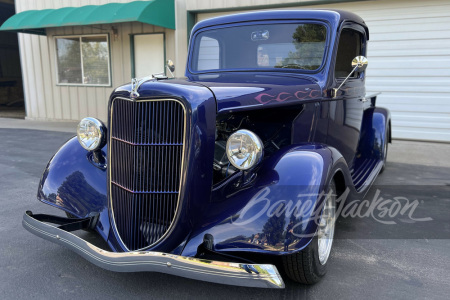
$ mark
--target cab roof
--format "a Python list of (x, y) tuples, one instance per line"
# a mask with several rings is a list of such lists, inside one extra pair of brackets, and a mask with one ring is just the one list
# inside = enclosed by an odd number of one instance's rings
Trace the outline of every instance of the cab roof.
[(368, 40), (369, 36), (369, 32), (367, 26), (362, 18), (355, 14), (347, 11), (339, 10), (273, 10), (269, 11), (262, 11), (234, 14), (225, 16), (221, 16), (212, 18), (198, 22), (194, 27), (192, 31), (193, 32), (203, 28), (220, 25), (255, 21), (268, 20), (319, 20), (328, 21), (337, 28), (339, 27), (341, 23), (348, 21), (359, 24), (364, 27)]

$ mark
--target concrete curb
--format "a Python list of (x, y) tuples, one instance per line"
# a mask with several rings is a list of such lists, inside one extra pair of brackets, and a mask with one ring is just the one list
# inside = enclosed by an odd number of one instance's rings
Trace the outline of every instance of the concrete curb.
[(22, 119), (4, 118), (0, 118), (0, 128), (23, 129), (39, 130), (50, 131), (64, 132), (68, 132), (76, 134), (76, 130), (78, 122), (76, 121), (41, 121)]

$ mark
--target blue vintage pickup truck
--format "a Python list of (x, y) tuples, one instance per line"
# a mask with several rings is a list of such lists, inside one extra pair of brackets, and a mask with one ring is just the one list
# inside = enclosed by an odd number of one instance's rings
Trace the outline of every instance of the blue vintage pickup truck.
[[(363, 197), (384, 167), (391, 135), (390, 111), (376, 106), (376, 97), (365, 94), (366, 58), (369, 30), (361, 18), (350, 12), (319, 10), (288, 10), (238, 14), (210, 19), (197, 23), (191, 34), (185, 78), (175, 79), (158, 73), (116, 88), (109, 100), (109, 118), (103, 122), (94, 118), (85, 118), (79, 123), (77, 135), (62, 146), (49, 162), (38, 187), (38, 200), (65, 211), (67, 217), (37, 214), (27, 211), (23, 219), (24, 227), (36, 235), (67, 247), (102, 268), (120, 272), (148, 271), (165, 273), (224, 284), (258, 287), (283, 288), (284, 282), (277, 269), (293, 280), (312, 285), (325, 275), (333, 244), (337, 204), (345, 198)], [(72, 233), (82, 229), (94, 231), (105, 240), (110, 249), (101, 249)], [(168, 74), (175, 69), (173, 63), (168, 62)]]

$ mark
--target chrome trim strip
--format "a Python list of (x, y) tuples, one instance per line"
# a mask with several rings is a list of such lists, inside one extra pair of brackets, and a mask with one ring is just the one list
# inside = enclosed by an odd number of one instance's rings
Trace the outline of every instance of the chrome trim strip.
[(37, 220), (25, 213), (22, 220), (23, 227), (33, 234), (50, 241), (68, 248), (99, 267), (109, 270), (119, 272), (159, 272), (192, 279), (217, 283), (231, 285), (251, 287), (270, 288), (284, 288), (284, 283), (275, 266), (267, 264), (247, 264), (215, 261), (175, 255), (159, 252), (145, 251), (137, 251), (121, 253), (117, 253), (103, 250), (71, 233)]
[[(177, 201), (177, 205), (175, 210), (174, 217), (169, 227), (163, 235), (156, 241), (152, 244), (145, 247), (137, 250), (138, 251), (147, 249), (157, 244), (165, 238), (172, 229), (179, 212), (181, 189), (184, 182), (183, 178), (182, 173), (184, 169), (184, 160), (186, 152), (186, 134), (187, 114), (185, 105), (180, 101), (176, 99), (152, 99), (134, 100), (122, 97), (117, 97), (112, 100), (111, 104), (110, 117), (110, 122), (109, 126), (112, 127), (112, 121), (114, 106), (114, 100), (119, 99), (134, 102), (140, 102), (163, 101), (173, 101), (179, 103), (183, 109), (184, 113), (183, 141), (183, 145), (181, 165), (180, 170), (181, 173), (179, 185), (179, 193)], [(113, 222), (114, 231), (117, 233), (116, 235), (119, 239), (123, 247), (128, 251), (130, 251), (127, 246), (123, 241), (117, 228), (115, 219), (114, 214), (113, 204), (111, 194), (111, 168), (108, 164), (108, 190), (110, 209), (110, 215)], [(108, 144), (108, 163), (111, 162), (111, 148)], [(109, 128), (109, 141), (109, 145), (112, 138), (112, 128)]]

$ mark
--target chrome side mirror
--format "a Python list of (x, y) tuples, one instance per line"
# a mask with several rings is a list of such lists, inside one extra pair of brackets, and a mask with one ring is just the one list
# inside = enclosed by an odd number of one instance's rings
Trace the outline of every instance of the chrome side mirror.
[[(367, 67), (368, 65), (368, 61), (366, 57), (362, 56), (357, 56), (352, 60), (352, 64), (351, 62), (352, 67), (357, 68), (356, 70), (359, 72), (360, 72), (364, 71)], [(355, 69), (351, 72), (353, 73), (355, 70)]]
[(338, 88), (333, 88), (332, 91), (332, 98), (333, 98), (337, 97), (337, 93), (338, 91), (342, 86), (350, 77), (355, 71), (361, 72), (365, 70), (366, 69), (368, 65), (368, 61), (366, 57), (364, 56), (357, 56), (352, 60), (351, 65), (353, 68), (353, 69), (350, 73), (344, 80), (340, 85)]
[(168, 70), (172, 77), (174, 77), (173, 73), (175, 70), (175, 66), (172, 60), (168, 59), (170, 60), (167, 60), (166, 66)]

